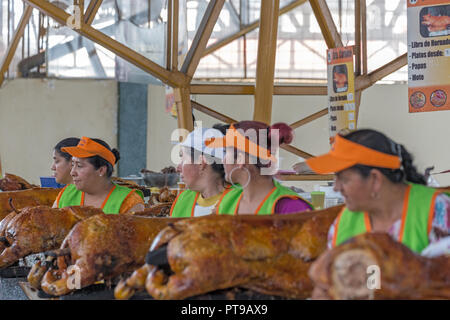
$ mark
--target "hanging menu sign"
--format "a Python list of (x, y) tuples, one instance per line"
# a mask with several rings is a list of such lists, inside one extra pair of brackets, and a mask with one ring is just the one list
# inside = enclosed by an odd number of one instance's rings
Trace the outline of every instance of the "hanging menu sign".
[(332, 142), (335, 135), (341, 131), (347, 129), (353, 130), (356, 129), (355, 108), (354, 80), (353, 57), (353, 46), (336, 48), (327, 50), (327, 69), (328, 89), (329, 123), (330, 142)]
[(409, 112), (420, 112), (446, 110), (450, 110), (450, 101), (448, 97), (450, 93), (450, 1), (438, 0), (407, 0), (407, 4), (408, 30), (407, 34), (408, 42), (408, 86)]

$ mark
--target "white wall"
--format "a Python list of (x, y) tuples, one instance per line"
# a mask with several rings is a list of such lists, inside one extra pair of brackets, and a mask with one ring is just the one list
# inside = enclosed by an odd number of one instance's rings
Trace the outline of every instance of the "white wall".
[(57, 142), (64, 138), (72, 136), (78, 137), (85, 136), (101, 138), (114, 147), (117, 147), (117, 83), (113, 81), (17, 79), (4, 84), (0, 91), (0, 155), (3, 167), (3, 172), (18, 174), (32, 183), (39, 184), (39, 176), (51, 176), (52, 151)]

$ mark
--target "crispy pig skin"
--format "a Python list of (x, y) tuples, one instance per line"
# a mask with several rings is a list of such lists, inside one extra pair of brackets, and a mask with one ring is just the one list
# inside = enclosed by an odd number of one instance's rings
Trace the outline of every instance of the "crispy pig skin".
[[(26, 207), (42, 205), (48, 206), (52, 206), (61, 189), (49, 188), (34, 188), (32, 189), (22, 190), (18, 191), (0, 192), (0, 220), (6, 217), (9, 213), (15, 209), (19, 210)], [(14, 208), (11, 208), (10, 203), (10, 198), (12, 202)]]
[(0, 190), (7, 191), (12, 191), (29, 189), (39, 187), (37, 186), (29, 183), (24, 179), (16, 175), (10, 174), (11, 173), (6, 173), (4, 178), (0, 180)]
[(266, 294), (301, 299), (311, 296), (313, 285), (307, 274), (312, 261), (326, 249), (327, 231), (343, 206), (337, 206), (326, 210), (279, 216), (218, 216), (214, 215), (182, 220), (170, 225), (158, 234), (152, 245), (152, 251), (167, 246), (167, 256), (170, 267), (170, 272), (155, 266), (145, 266), (120, 285), (120, 291), (116, 291), (116, 298), (129, 298), (131, 291), (141, 289), (142, 273), (147, 272), (145, 288), (150, 295), (156, 299), (182, 299), (217, 290), (238, 286), (248, 288)]
[[(335, 248), (326, 252), (315, 261), (310, 269), (309, 274), (315, 285), (313, 298), (318, 299), (450, 299), (450, 255), (431, 258), (420, 256), (385, 233), (367, 233), (355, 237)], [(368, 277), (367, 268), (371, 265), (379, 266), (380, 283), (379, 289), (369, 290), (367, 285)]]
[(102, 213), (101, 209), (90, 207), (68, 207), (61, 209), (44, 206), (37, 206), (35, 207), (27, 207), (17, 212), (12, 212), (0, 222), (0, 237), (2, 237), (0, 244), (0, 268), (4, 268), (14, 263), (20, 259), (30, 254), (42, 252), (58, 248), (66, 236), (74, 225), (81, 220), (92, 215)]
[[(77, 223), (64, 240), (60, 248), (60, 252), (66, 252), (65, 256), (59, 257), (57, 261), (58, 268), (51, 268), (46, 271), (40, 283), (42, 290), (49, 294), (57, 296), (67, 294), (77, 289), (68, 285), (68, 281), (72, 270), (79, 268), (80, 280), (81, 289), (98, 281), (111, 279), (125, 272), (131, 272), (144, 264), (145, 256), (154, 238), (161, 230), (177, 219), (141, 217), (134, 215), (96, 215)], [(42, 274), (37, 265), (36, 274)]]

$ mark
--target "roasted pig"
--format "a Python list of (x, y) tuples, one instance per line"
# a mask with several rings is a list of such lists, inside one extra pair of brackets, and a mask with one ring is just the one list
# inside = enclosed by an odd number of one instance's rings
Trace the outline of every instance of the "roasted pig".
[(347, 242), (321, 255), (312, 265), (309, 274), (315, 285), (313, 299), (450, 299), (450, 256), (441, 256), (433, 258), (429, 258), (418, 255), (385, 233), (367, 233), (353, 238)]
[(145, 287), (150, 295), (156, 299), (182, 299), (221, 289), (238, 286), (265, 294), (300, 299), (309, 297), (313, 288), (312, 282), (307, 275), (312, 260), (319, 256), (326, 248), (328, 229), (343, 206), (338, 206), (323, 210), (289, 215), (271, 216), (218, 216), (214, 215), (182, 220), (167, 227), (157, 236), (147, 257), (146, 265), (137, 270), (127, 279), (120, 282), (115, 290), (115, 297), (119, 299), (130, 298), (136, 290), (141, 290)]
[(76, 223), (95, 214), (103, 213), (101, 209), (90, 207), (68, 207), (61, 209), (56, 209), (45, 206), (38, 206), (34, 207), (27, 207), (16, 212), (12, 212), (0, 222), (0, 268), (4, 268), (13, 264), (20, 259), (30, 254), (42, 252), (59, 248), (65, 237)]
[[(151, 243), (154, 238), (162, 229), (176, 220), (169, 218), (153, 218), (128, 215), (97, 215), (77, 223), (64, 240), (60, 248), (51, 253), (45, 263), (39, 262), (34, 265), (28, 276), (28, 280), (33, 287), (37, 288), (41, 287), (45, 293), (56, 296), (64, 295), (92, 284), (100, 280), (109, 280), (125, 272), (131, 272), (143, 264)], [(78, 272), (79, 276), (79, 285), (70, 285), (72, 272)], [(56, 258), (51, 262), (52, 256)]]
[(31, 206), (45, 205), (46, 206), (52, 206), (57, 196), (61, 189), (47, 188), (35, 188), (31, 189), (18, 191), (0, 192), (0, 221), (8, 215), (13, 209), (11, 206), (11, 202), (15, 208), (19, 210), (20, 209)]
[(12, 174), (6, 173), (4, 178), (0, 180), (0, 190), (7, 191), (25, 190), (26, 189), (37, 188), (38, 186), (29, 183), (24, 179), (18, 176)]

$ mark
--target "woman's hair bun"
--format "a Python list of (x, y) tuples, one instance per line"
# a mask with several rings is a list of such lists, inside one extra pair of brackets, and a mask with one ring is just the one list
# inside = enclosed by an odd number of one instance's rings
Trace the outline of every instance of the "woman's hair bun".
[(117, 149), (113, 148), (111, 151), (114, 155), (116, 160), (115, 163), (117, 163), (120, 159), (120, 153)]
[(281, 122), (272, 125), (269, 129), (269, 138), (271, 138), (271, 134), (272, 130), (279, 130), (279, 144), (289, 144), (293, 141), (294, 135), (293, 130), (288, 124)]

